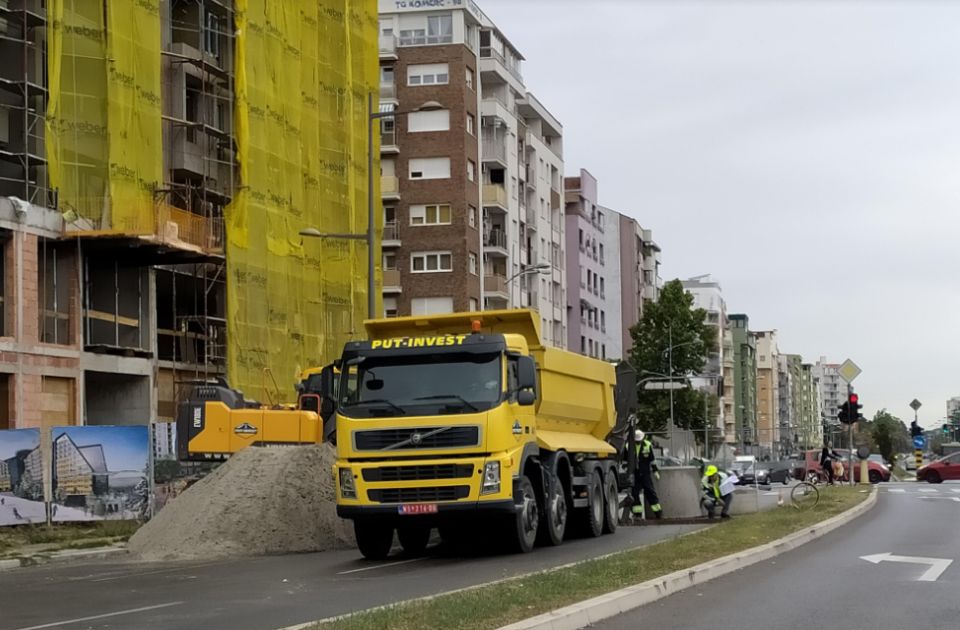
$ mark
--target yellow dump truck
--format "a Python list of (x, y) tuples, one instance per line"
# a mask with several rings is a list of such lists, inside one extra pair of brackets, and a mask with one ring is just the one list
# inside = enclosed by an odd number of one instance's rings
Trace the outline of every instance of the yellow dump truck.
[(318, 394), (301, 392), (298, 405), (268, 407), (258, 402), (245, 399), (241, 392), (230, 388), (224, 379), (194, 384), (178, 407), (177, 424), (177, 454), (180, 461), (215, 461), (224, 459), (248, 446), (287, 446), (320, 443), (323, 439), (323, 423), (319, 415), (322, 405)]
[(524, 309), (372, 320), (366, 323), (367, 340), (347, 343), (337, 364), (340, 377), (327, 379), (331, 386), (324, 397), (335, 401), (337, 461), (334, 468), (339, 516), (352, 520), (360, 550), (366, 558), (381, 559), (389, 554), (395, 530), (405, 551), (416, 554), (426, 547), (433, 527), (438, 527), (442, 537), (453, 537), (468, 524), (481, 527), (484, 537), (497, 536), (517, 551), (528, 552), (537, 544), (560, 545), (570, 525), (577, 525), (590, 537), (614, 531), (618, 522), (618, 447), (607, 441), (616, 420), (614, 393), (618, 372), (612, 364), (543, 345), (539, 331), (539, 315)]

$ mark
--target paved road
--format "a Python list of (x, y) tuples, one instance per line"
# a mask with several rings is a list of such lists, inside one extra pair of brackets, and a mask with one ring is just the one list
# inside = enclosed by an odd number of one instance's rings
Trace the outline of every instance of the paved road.
[(173, 630), (203, 628), (229, 628), (233, 630), (263, 630), (291, 625), (420, 596), (442, 592), (551, 567), (646, 544), (690, 531), (702, 526), (664, 525), (620, 528), (616, 534), (595, 539), (567, 541), (560, 547), (539, 549), (530, 555), (480, 555), (468, 558), (454, 557), (435, 547), (431, 556), (419, 559), (396, 558), (385, 563), (364, 562), (356, 551), (348, 551), (248, 559), (212, 563), (172, 564), (90, 563), (79, 565), (51, 565), (0, 573), (0, 630), (24, 630), (28, 628)]
[[(865, 516), (819, 540), (764, 563), (683, 592), (596, 626), (604, 630), (632, 630), (641, 625), (652, 628), (683, 628), (687, 630), (716, 630), (720, 628), (763, 628), (771, 630), (800, 630), (841, 627), (851, 630), (899, 628), (957, 628), (957, 595), (960, 591), (960, 540), (955, 527), (960, 518), (960, 485), (947, 483), (937, 486), (905, 484), (882, 484), (877, 506)], [(896, 555), (950, 559), (954, 561), (935, 582), (918, 581), (928, 565), (882, 562), (873, 565), (860, 557), (888, 552)]]

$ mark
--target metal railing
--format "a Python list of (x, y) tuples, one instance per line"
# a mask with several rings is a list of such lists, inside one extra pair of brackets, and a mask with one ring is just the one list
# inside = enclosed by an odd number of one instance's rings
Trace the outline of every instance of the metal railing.
[(485, 274), (484, 279), (484, 292), (489, 293), (506, 294), (508, 293), (506, 277), (498, 274), (493, 275)]
[(482, 200), (484, 204), (496, 204), (504, 207), (508, 207), (508, 198), (506, 190), (504, 186), (500, 184), (484, 184), (482, 190)]
[(399, 224), (395, 221), (389, 221), (384, 224), (382, 240), (385, 241), (400, 241), (400, 231)]
[(507, 237), (505, 231), (498, 229), (493, 229), (485, 239), (483, 244), (487, 247), (493, 247), (503, 249), (507, 249)]
[(391, 55), (396, 53), (396, 49), (398, 44), (398, 40), (396, 36), (392, 34), (388, 35), (380, 34), (378, 40), (379, 55)]
[(519, 81), (523, 81), (522, 75), (516, 61), (514, 62), (508, 61), (503, 54), (491, 47), (480, 47), (480, 58), (489, 58), (497, 60), (511, 75)]
[(399, 193), (399, 178), (395, 176), (381, 176), (381, 196), (390, 195)]

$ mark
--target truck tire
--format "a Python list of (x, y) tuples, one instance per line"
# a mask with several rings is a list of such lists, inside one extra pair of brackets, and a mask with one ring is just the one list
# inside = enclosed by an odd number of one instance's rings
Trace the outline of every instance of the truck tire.
[(428, 525), (409, 524), (398, 526), (397, 531), (399, 541), (405, 553), (409, 555), (422, 555), (430, 541), (431, 529)]
[(587, 485), (588, 495), (588, 506), (583, 510), (582, 523), (584, 534), (589, 537), (599, 537), (603, 531), (605, 508), (603, 492), (603, 483), (600, 470), (596, 468), (591, 475)]
[(544, 545), (557, 546), (563, 542), (567, 526), (569, 513), (568, 506), (563, 486), (554, 470), (549, 475), (549, 479), (545, 482), (544, 501), (538, 533), (538, 542)]
[(533, 485), (528, 476), (522, 475), (519, 480), (514, 495), (515, 513), (509, 520), (507, 524), (507, 540), (509, 548), (513, 551), (519, 553), (528, 553), (534, 548), (539, 527), (539, 511), (536, 494)]
[(605, 476), (603, 492), (605, 509), (604, 514), (603, 533), (610, 534), (616, 531), (619, 521), (619, 501), (617, 479), (617, 474), (615, 469), (610, 469)]
[(393, 526), (368, 520), (356, 519), (354, 523), (354, 530), (359, 550), (364, 557), (371, 560), (383, 560), (388, 556), (392, 546), (394, 530)]

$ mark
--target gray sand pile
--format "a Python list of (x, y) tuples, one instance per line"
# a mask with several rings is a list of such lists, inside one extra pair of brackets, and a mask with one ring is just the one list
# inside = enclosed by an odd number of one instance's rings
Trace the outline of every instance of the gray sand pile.
[(171, 501), (130, 539), (128, 549), (147, 561), (220, 558), (238, 556), (321, 551), (355, 546), (351, 523), (337, 518), (331, 466), (335, 458), (334, 449), (327, 445), (283, 448), (246, 448)]

